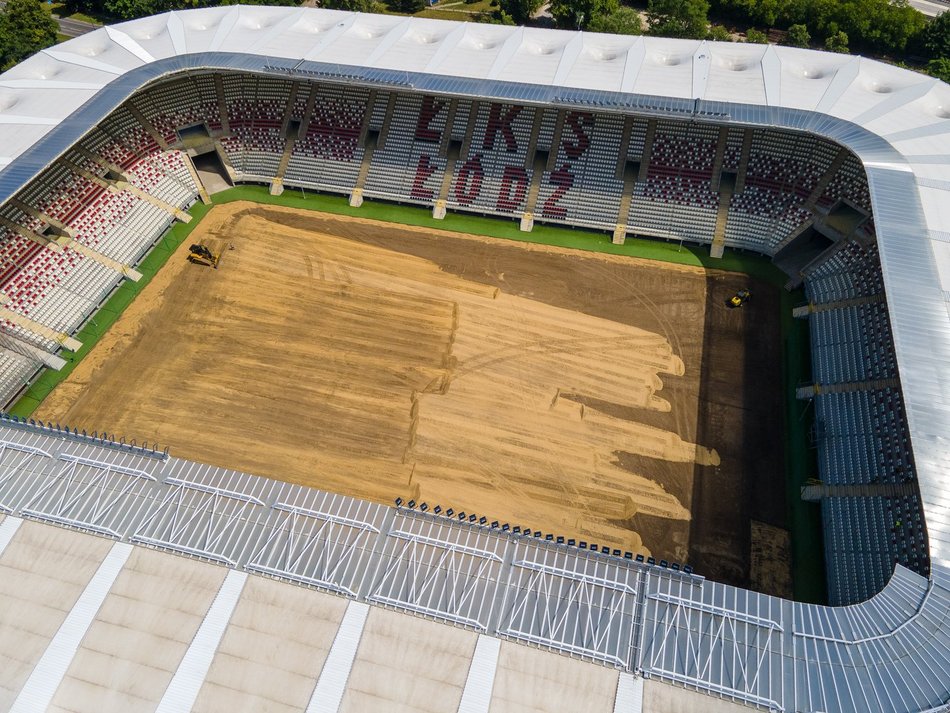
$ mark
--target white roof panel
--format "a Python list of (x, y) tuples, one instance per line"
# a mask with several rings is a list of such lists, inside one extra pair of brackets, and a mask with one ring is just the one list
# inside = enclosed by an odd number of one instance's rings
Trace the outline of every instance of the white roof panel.
[[(118, 75), (153, 60), (136, 55), (134, 50), (123, 46), (122, 38), (128, 36), (123, 33), (117, 33), (111, 28), (103, 28), (80, 36), (67, 42), (42, 52), (65, 64), (97, 69)], [(110, 32), (115, 35), (110, 37)]]
[(106, 71), (73, 64), (66, 64), (45, 53), (39, 53), (31, 58), (31, 62), (18, 64), (6, 72), (0, 78), (0, 86), (12, 86), (16, 83), (22, 84), (28, 82), (35, 86), (45, 82), (69, 83), (90, 88), (97, 91), (106, 83), (114, 79), (115, 75)]
[(441, 22), (431, 20), (429, 26), (410, 23), (407, 18), (404, 23), (394, 27), (366, 60), (367, 66), (371, 66), (378, 60), (394, 69), (417, 72), (424, 71), (431, 59), (439, 50), (440, 45), (448, 33), (449, 28), (445, 28)]
[(706, 84), (705, 98), (712, 100), (758, 104), (766, 102), (765, 74), (761, 62), (767, 47), (763, 45), (708, 43), (708, 47), (711, 55), (710, 74)]
[(560, 67), (566, 72), (569, 67), (564, 63), (572, 63), (581, 51), (583, 39), (580, 34), (561, 32), (552, 32), (526, 27), (520, 41), (505, 65), (505, 73), (516, 67), (516, 75), (521, 81), (533, 84), (554, 84)]
[[(181, 28), (185, 38), (185, 52), (179, 50), (179, 54), (209, 51), (220, 26), (227, 20), (232, 17), (236, 9), (210, 8), (204, 8), (183, 12), (176, 12), (170, 13), (170, 30), (177, 22), (181, 22)], [(141, 20), (136, 20), (118, 26), (122, 29)]]
[(587, 33), (578, 36), (580, 44), (572, 54), (571, 62), (563, 63), (559, 70), (561, 74), (558, 83), (565, 86), (608, 91), (619, 91), (629, 53), (634, 46), (642, 42), (639, 38)]
[(441, 73), (451, 76), (459, 76), (472, 77), (487, 76), (493, 65), (500, 50), (512, 35), (521, 33), (519, 28), (482, 24), (474, 24), (466, 23), (455, 28), (447, 40), (447, 44), (433, 57), (433, 62), (427, 67), (427, 71)]
[[(950, 226), (950, 176), (944, 171), (944, 179), (947, 183), (947, 188), (942, 190), (937, 188), (923, 187), (919, 189), (926, 218), (930, 224)], [(940, 248), (950, 245), (950, 242), (939, 244), (935, 242), (934, 247), (935, 253)], [(950, 292), (950, 282), (946, 282), (943, 289)], [(941, 277), (943, 273), (941, 268)]]
[(861, 65), (854, 79), (842, 92), (830, 113), (866, 127), (872, 121), (901, 108), (904, 104), (926, 92), (937, 81), (925, 76), (863, 59), (858, 59)]
[(398, 16), (376, 15), (355, 15), (346, 28), (321, 49), (318, 55), (310, 55), (310, 59), (333, 63), (364, 67), (373, 65), (368, 62), (369, 57), (376, 55), (377, 48), (390, 36), (389, 42), (397, 38), (389, 33), (405, 31), (407, 18)]
[[(905, 156), (926, 152), (911, 148), (914, 141), (923, 140), (946, 133), (950, 127), (950, 87), (942, 83), (936, 83), (930, 87), (925, 94), (907, 102), (907, 108), (912, 110), (901, 112), (891, 112), (865, 125), (885, 138)], [(941, 116), (941, 112), (946, 113), (947, 117)]]
[(674, 40), (664, 41), (657, 38), (645, 38), (645, 56), (632, 91), (639, 94), (684, 98), (692, 98), (693, 59), (700, 45), (698, 41)]
[(145, 21), (129, 23), (127, 27), (117, 27), (113, 29), (121, 31), (147, 53), (156, 58), (168, 57), (180, 53), (176, 46), (169, 27), (172, 16), (166, 14), (143, 19)]
[(324, 16), (320, 22), (309, 13), (303, 12), (290, 16), (292, 22), (288, 25), (284, 25), (279, 34), (269, 34), (255, 45), (258, 51), (269, 56), (290, 58), (303, 56), (336, 25), (340, 17), (346, 13), (332, 13), (331, 17)]
[[(775, 52), (781, 63), (780, 79), (781, 91), (781, 105), (786, 107), (813, 110), (828, 89), (843, 63), (828, 61), (814, 61), (809, 55), (818, 54), (801, 50), (807, 55), (803, 57), (797, 53), (790, 55), (779, 50), (789, 48), (777, 48)], [(835, 58), (841, 57), (835, 54)]]
[[(64, 106), (76, 109), (95, 94), (95, 90), (71, 88), (60, 84), (61, 88), (48, 90), (41, 87), (0, 87), (0, 123), (20, 123), (35, 124), (39, 126), (55, 126), (61, 122), (60, 109)], [(4, 136), (5, 143), (8, 138)]]
[(216, 51), (235, 52), (255, 52), (257, 47), (262, 45), (273, 46), (272, 40), (291, 28), (302, 12), (299, 8), (287, 13), (287, 8), (264, 6), (243, 7), (237, 6), (229, 19), (234, 21), (227, 26), (228, 30), (225, 34), (220, 26), (211, 49)]

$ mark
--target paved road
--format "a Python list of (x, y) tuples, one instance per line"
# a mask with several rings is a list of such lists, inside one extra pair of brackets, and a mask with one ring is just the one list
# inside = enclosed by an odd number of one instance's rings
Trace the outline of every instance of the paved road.
[(927, 16), (934, 17), (940, 14), (950, 8), (950, 4), (943, 2), (931, 0), (909, 0), (909, 4)]
[(57, 18), (60, 33), (69, 37), (75, 37), (86, 33), (95, 29), (100, 26), (81, 21), (65, 18)]

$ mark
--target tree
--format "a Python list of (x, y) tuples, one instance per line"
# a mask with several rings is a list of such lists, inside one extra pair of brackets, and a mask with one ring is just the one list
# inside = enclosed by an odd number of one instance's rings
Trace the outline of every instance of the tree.
[(280, 6), (295, 6), (298, 4), (297, 0), (220, 0), (220, 5), (257, 5)]
[(848, 35), (844, 32), (839, 30), (828, 36), (825, 40), (825, 49), (832, 52), (841, 53), (848, 53), (849, 49), (848, 45), (849, 41)]
[(56, 22), (48, 11), (40, 4), (39, 0), (8, 0), (0, 18), (0, 59), (4, 70), (19, 62), (38, 51), (56, 43), (58, 27)]
[(643, 35), (643, 22), (638, 11), (629, 7), (621, 7), (612, 14), (596, 14), (587, 26), (588, 31), (628, 35)]
[(785, 27), (795, 24), (806, 24), (818, 32), (826, 34), (830, 32), (829, 25), (842, 11), (842, 0), (790, 0), (784, 4), (777, 20), (778, 25)]
[(131, 19), (142, 17), (160, 12), (165, 8), (159, 7), (157, 0), (106, 0), (103, 8), (105, 12), (112, 16), (122, 19)]
[(730, 42), (735, 41), (729, 30), (724, 26), (715, 24), (710, 26), (706, 39), (713, 41)]
[(65, 0), (58, 14), (62, 16), (67, 16), (77, 12), (83, 13), (97, 18), (105, 16), (105, 0)]
[[(940, 44), (941, 30), (945, 32), (946, 44), (950, 46), (950, 17), (928, 28), (926, 18), (904, 0), (710, 0), (717, 15), (731, 17), (741, 26), (790, 28), (796, 25), (807, 25), (812, 35), (828, 37), (844, 31), (852, 45), (875, 53), (902, 54), (910, 50), (921, 52), (913, 43), (921, 43), (925, 30), (934, 37), (929, 44)], [(923, 51), (931, 57), (943, 56)]]
[(759, 25), (771, 26), (776, 24), (777, 18), (785, 3), (779, 0), (714, 0), (711, 4), (717, 15), (723, 15), (732, 17), (744, 23)]
[(619, 0), (551, 0), (550, 13), (558, 26), (565, 29), (585, 29), (596, 15), (611, 15), (619, 10)]
[(802, 24), (794, 24), (789, 27), (786, 36), (786, 44), (796, 47), (806, 48), (810, 45), (811, 37), (806, 25)]
[(708, 0), (648, 0), (647, 16), (650, 34), (669, 37), (692, 38), (700, 39), (706, 37), (708, 30), (708, 19), (709, 5)]
[(923, 44), (930, 57), (935, 59), (944, 58), (950, 58), (950, 12), (944, 12), (931, 21), (923, 32)]
[(500, 12), (506, 14), (513, 20), (514, 24), (524, 25), (543, 4), (543, 0), (500, 0), (499, 3)]
[(760, 0), (757, 2), (753, 3), (751, 18), (754, 24), (766, 26), (770, 27), (775, 25), (781, 8), (781, 3), (777, 0)]
[(927, 22), (922, 13), (907, 5), (904, 0), (897, 0), (891, 3), (880, 0), (848, 0), (838, 19), (841, 30), (848, 34), (852, 42), (877, 52), (890, 53), (903, 53), (911, 39), (925, 30)]
[(938, 58), (930, 61), (927, 66), (927, 70), (929, 74), (945, 82), (950, 83), (950, 58)]
[(388, 0), (388, 7), (391, 11), (409, 14), (414, 14), (423, 10), (428, 6), (426, 0)]
[(342, 10), (360, 12), (373, 12), (376, 6), (375, 0), (322, 0), (321, 7)]
[(476, 11), (470, 14), (469, 20), (477, 23), (490, 24), (513, 25), (515, 24), (510, 16), (496, 8), (493, 10), (484, 10)]
[(749, 28), (746, 33), (746, 43), (767, 44), (768, 42), (768, 36), (763, 32), (754, 28)]

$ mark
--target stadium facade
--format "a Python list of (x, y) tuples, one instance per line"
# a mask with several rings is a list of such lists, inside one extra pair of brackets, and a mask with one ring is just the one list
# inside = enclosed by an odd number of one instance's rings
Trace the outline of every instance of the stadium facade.
[[(108, 438), (7, 419), (0, 428), (0, 567), (8, 567), (7, 611), (44, 620), (27, 648), (19, 644), (28, 631), (0, 613), (0, 654), (19, 663), (0, 674), (0, 701), (19, 711), (63, 706), (67, 690), (128, 690), (89, 661), (90, 639), (131, 566), (165, 551), (193, 558), (221, 581), (192, 634), (138, 699), (170, 711), (203, 702), (246, 594), (262, 576), (279, 580), (283, 598), (303, 585), (346, 597), (321, 669), (310, 673), (307, 709), (337, 709), (355, 694), (347, 686), (367, 620), (382, 606), (460, 627), (474, 648), (445, 709), (488, 710), (503, 653), (526, 643), (611, 669), (614, 710), (638, 710), (646, 681), (659, 680), (760, 708), (784, 711), (950, 711), (950, 518), (946, 480), (950, 403), (943, 367), (950, 362), (950, 240), (946, 167), (950, 157), (950, 86), (870, 60), (787, 48), (582, 34), (289, 8), (235, 7), (173, 13), (109, 27), (46, 50), (0, 76), (0, 121), (3, 125), (0, 222), (4, 228), (2, 386), (8, 401), (43, 367), (61, 364), (60, 350), (120, 280), (136, 278), (135, 263), (202, 192), (190, 157), (209, 149), (232, 179), (345, 193), (356, 206), (366, 197), (509, 217), (601, 228), (621, 242), (628, 233), (751, 249), (772, 256), (809, 295), (818, 436), (831, 599), (837, 608), (799, 604), (707, 581), (701, 577), (474, 521), (384, 507), (185, 461)], [(28, 551), (52, 537), (36, 521), (81, 530), (90, 550), (83, 573), (62, 571), (75, 593), (41, 616), (30, 609)]]

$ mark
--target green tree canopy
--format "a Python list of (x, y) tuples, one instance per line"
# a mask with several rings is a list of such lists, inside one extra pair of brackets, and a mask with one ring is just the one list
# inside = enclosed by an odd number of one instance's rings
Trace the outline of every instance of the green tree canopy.
[(397, 12), (412, 14), (419, 12), (426, 8), (427, 4), (426, 0), (388, 0), (387, 4), (390, 10)]
[(376, 4), (375, 0), (321, 0), (321, 7), (359, 12), (372, 12), (375, 8)]
[(923, 44), (930, 57), (935, 59), (944, 58), (950, 58), (950, 12), (945, 12), (931, 20), (923, 33)]
[(58, 27), (56, 22), (38, 0), (8, 0), (0, 16), (0, 59), (5, 70), (40, 50), (56, 43)]
[(730, 42), (735, 40), (729, 30), (723, 25), (714, 24), (710, 26), (707, 36), (707, 40), (716, 41)]
[(499, 0), (500, 11), (506, 14), (517, 24), (524, 25), (543, 4), (543, 0)]
[(950, 58), (944, 58), (932, 59), (927, 66), (928, 73), (937, 78), (945, 82), (950, 83)]
[(630, 35), (643, 35), (643, 23), (639, 12), (632, 8), (623, 6), (613, 13), (609, 14), (596, 13), (587, 27), (588, 31)]
[[(174, 10), (202, 7), (219, 4), (219, 0), (163, 0), (71, 0), (74, 4), (67, 5), (68, 8), (82, 11), (97, 17), (107, 16), (122, 19), (132, 19)], [(249, 4), (287, 4), (279, 0), (250, 0)], [(231, 4), (224, 0), (220, 0), (220, 4)]]
[(647, 12), (649, 29), (650, 34), (669, 37), (692, 38), (704, 38), (708, 31), (708, 19), (709, 5), (708, 0), (649, 0)]
[(775, 25), (783, 4), (776, 0), (713, 0), (712, 5), (718, 14), (735, 18), (741, 21), (756, 25), (770, 26)]
[(611, 15), (619, 10), (619, 0), (552, 0), (550, 7), (551, 14), (558, 26), (565, 29), (586, 29), (591, 21), (598, 15)]
[(475, 22), (490, 24), (496, 24), (513, 26), (517, 24), (509, 14), (502, 10), (498, 9), (487, 13), (487, 11), (476, 13), (473, 17)]
[(768, 36), (763, 32), (754, 28), (749, 28), (746, 33), (746, 43), (767, 44), (768, 42)]
[(848, 35), (844, 32), (840, 30), (828, 36), (825, 40), (825, 47), (828, 51), (840, 53), (849, 53), (849, 47), (848, 45), (849, 41)]
[(853, 43), (877, 52), (892, 53), (904, 53), (911, 38), (923, 32), (927, 24), (925, 17), (917, 10), (908, 6), (905, 0), (896, 0), (892, 2), (882, 2), (878, 0), (848, 0), (837, 18), (839, 29), (847, 34)]
[(258, 5), (281, 6), (297, 6), (298, 4), (297, 0), (221, 0), (220, 5), (236, 5), (240, 4), (245, 5)]
[(156, 13), (161, 11), (156, 0), (107, 0), (104, 4), (104, 11), (111, 15), (121, 19), (132, 19), (145, 16)]
[[(841, 31), (848, 35), (851, 45), (880, 53), (903, 53), (922, 35), (927, 24), (926, 18), (918, 11), (908, 5), (907, 0), (711, 0), (712, 8), (717, 14), (734, 18), (737, 23), (761, 27), (789, 28), (795, 25), (807, 25), (813, 34), (826, 38)], [(950, 19), (943, 21), (950, 25)]]
[(796, 47), (806, 48), (810, 45), (811, 37), (806, 25), (802, 24), (794, 24), (789, 27), (786, 38), (786, 44)]

